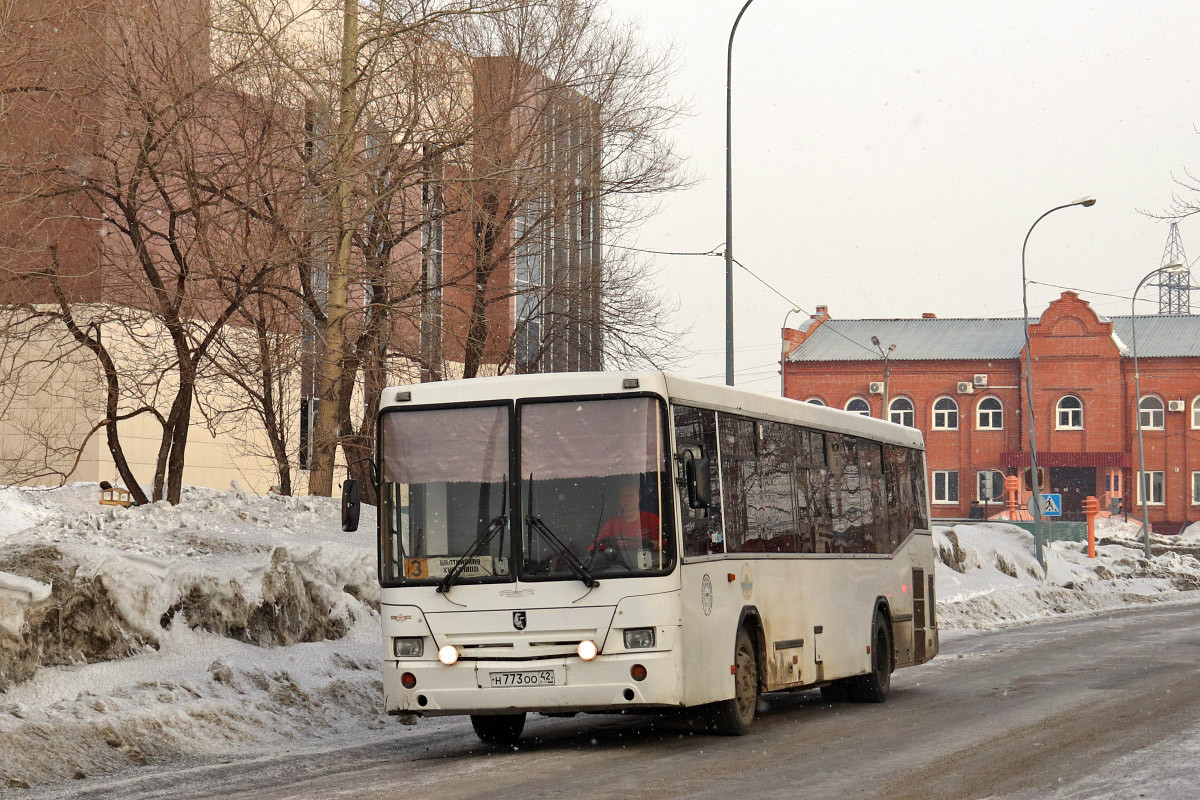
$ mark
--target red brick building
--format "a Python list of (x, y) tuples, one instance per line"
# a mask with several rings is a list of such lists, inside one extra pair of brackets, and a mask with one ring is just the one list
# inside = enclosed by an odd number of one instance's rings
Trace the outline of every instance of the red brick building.
[[(967, 517), (972, 501), (986, 501), (986, 475), (1023, 475), (1022, 492), (1029, 491), (1028, 399), (1025, 390), (1024, 330), (1021, 319), (940, 319), (928, 314), (919, 319), (834, 320), (822, 306), (800, 329), (785, 329), (784, 396), (880, 417), (921, 429), (926, 440), (932, 506), (934, 517)], [(1103, 318), (1073, 292), (1065, 292), (1029, 327), (1033, 361), (1033, 403), (1039, 467), (1050, 492), (1062, 493), (1065, 519), (1080, 511), (1084, 496), (1096, 496), (1104, 509), (1119, 499), (1130, 514), (1139, 513), (1137, 423), (1134, 413), (1133, 320), (1129, 317)], [(1200, 518), (1200, 315), (1138, 316), (1137, 336), (1146, 473), (1144, 483), (1150, 520), (1160, 532), (1173, 532)], [(885, 361), (879, 350), (896, 346)]]

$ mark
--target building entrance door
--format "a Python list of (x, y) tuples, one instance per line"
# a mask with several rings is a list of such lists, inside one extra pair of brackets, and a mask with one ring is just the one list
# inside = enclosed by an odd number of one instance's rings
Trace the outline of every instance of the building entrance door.
[(1062, 520), (1084, 520), (1083, 505), (1084, 498), (1096, 495), (1097, 471), (1095, 467), (1058, 467), (1049, 469), (1049, 492), (1062, 494)]

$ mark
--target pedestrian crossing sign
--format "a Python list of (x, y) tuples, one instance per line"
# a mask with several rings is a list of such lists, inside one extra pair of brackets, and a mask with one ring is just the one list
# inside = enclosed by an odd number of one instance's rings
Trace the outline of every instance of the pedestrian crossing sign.
[(1060, 493), (1043, 493), (1041, 496), (1043, 501), (1042, 508), (1042, 516), (1049, 517), (1058, 517), (1062, 515), (1062, 497)]

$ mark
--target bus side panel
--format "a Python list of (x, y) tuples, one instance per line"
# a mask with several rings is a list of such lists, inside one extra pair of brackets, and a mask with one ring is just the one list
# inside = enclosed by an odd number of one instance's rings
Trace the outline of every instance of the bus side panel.
[(733, 659), (738, 622), (743, 608), (746, 604), (739, 580), (730, 581), (728, 577), (738, 566), (736, 562), (714, 560), (700, 563), (685, 564), (681, 567), (683, 587), (682, 592), (683, 617), (682, 654), (684, 705), (694, 706), (734, 697)]

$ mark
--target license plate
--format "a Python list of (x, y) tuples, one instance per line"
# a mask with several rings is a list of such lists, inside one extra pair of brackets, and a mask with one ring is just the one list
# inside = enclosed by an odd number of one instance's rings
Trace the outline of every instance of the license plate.
[(497, 672), (489, 672), (489, 685), (493, 687), (528, 686), (542, 686), (555, 685), (555, 676), (553, 670), (541, 670), (537, 671)]

